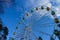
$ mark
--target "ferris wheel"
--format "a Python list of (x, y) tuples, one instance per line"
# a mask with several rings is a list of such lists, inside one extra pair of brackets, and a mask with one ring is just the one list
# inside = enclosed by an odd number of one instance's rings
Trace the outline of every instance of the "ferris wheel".
[[(58, 38), (58, 40), (60, 40), (60, 31), (59, 28), (60, 28), (60, 22), (56, 14), (56, 12), (55, 9), (52, 7), (52, 8), (49, 7), (48, 6), (42, 5), (41, 6), (37, 6), (38, 7), (32, 8), (31, 10), (29, 10), (27, 12), (25, 12), (25, 14), (19, 18), (20, 19), (16, 27), (16, 29), (15, 32), (13, 32), (14, 38), (12, 38), (10, 40), (47, 40), (47, 38), (46, 39), (43, 39), (43, 37), (39, 35), (38, 37), (34, 31), (38, 32), (39, 34), (43, 34), (43, 35), (49, 36), (50, 39), (49, 40), (56, 40), (56, 38)], [(53, 31), (51, 35), (50, 33), (46, 33), (46, 31), (45, 32), (43, 31), (45, 28), (48, 28), (48, 27), (53, 27)], [(53, 20), (50, 19), (50, 17), (52, 16), (53, 17)], [(51, 16), (47, 16), (47, 15), (51, 15)], [(51, 20), (52, 22), (49, 21)], [(41, 28), (43, 28), (42, 30)], [(46, 19), (46, 18), (48, 18)], [(38, 26), (37, 25), (38, 25)], [(41, 30), (40, 29), (41, 29)], [(47, 31), (48, 31), (48, 30)]]

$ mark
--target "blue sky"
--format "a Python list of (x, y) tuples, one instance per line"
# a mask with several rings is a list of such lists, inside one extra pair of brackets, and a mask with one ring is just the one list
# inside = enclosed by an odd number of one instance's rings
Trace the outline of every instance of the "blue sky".
[[(3, 21), (3, 25), (7, 26), (9, 30), (9, 35), (8, 35), (8, 38), (10, 37), (13, 36), (13, 33), (15, 31), (15, 28), (17, 26), (18, 23), (21, 20), (21, 17), (23, 17), (24, 16), (26, 11), (30, 11), (33, 8), (37, 6), (41, 7), (41, 5), (45, 5), (50, 7), (55, 7), (57, 9), (55, 10), (57, 14), (57, 16), (60, 16), (60, 15), (58, 15), (60, 9), (59, 8), (60, 6), (59, 4), (60, 4), (60, 1), (59, 0), (56, 0), (54, 1), (54, 0), (52, 1), (51, 0), (46, 0), (44, 1), (44, 0), (16, 0), (16, 6), (12, 5), (7, 7), (5, 7), (4, 11), (5, 10), (5, 11), (3, 15), (1, 15), (1, 17)], [(41, 11), (42, 12), (36, 13), (36, 11), (33, 14), (30, 13), (31, 15), (34, 15), (30, 17), (27, 19), (27, 23), (31, 23), (31, 27), (32, 27), (33, 32), (36, 34), (36, 36), (41, 36), (43, 38), (43, 40), (49, 40), (50, 37), (44, 34), (42, 34), (36, 31), (42, 31), (47, 33), (51, 35), (53, 33), (54, 27), (55, 26), (54, 20), (53, 20), (53, 17), (51, 17), (51, 15), (49, 14), (49, 12), (46, 12), (46, 11)], [(43, 15), (44, 14), (44, 16), (40, 18), (40, 15), (38, 14), (41, 13)], [(23, 26), (19, 27), (20, 28), (22, 27), (23, 28), (24, 27), (24, 24), (22, 24)], [(45, 14), (45, 12), (48, 13), (48, 15)], [(42, 23), (45, 23), (45, 25), (42, 25)], [(26, 21), (23, 22), (26, 24)], [(50, 3), (51, 5), (49, 5)], [(57, 12), (56, 10), (58, 10)], [(50, 26), (49, 24), (51, 24)], [(45, 4), (48, 4), (48, 5)], [(49, 23), (49, 24), (46, 23)], [(30, 20), (30, 19), (32, 19)], [(31, 20), (33, 20), (31, 21)], [(46, 1), (46, 2), (45, 2)], [(48, 39), (47, 39), (48, 38)], [(8, 39), (7, 40), (8, 40)]]

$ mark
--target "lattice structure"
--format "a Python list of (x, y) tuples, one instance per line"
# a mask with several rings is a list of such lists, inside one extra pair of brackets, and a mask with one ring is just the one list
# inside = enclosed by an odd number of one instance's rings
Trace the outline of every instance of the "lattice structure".
[[(59, 19), (57, 18), (55, 10), (52, 9), (53, 7), (52, 8), (48, 6), (45, 6), (45, 5), (41, 5), (31, 9), (31, 10), (28, 11), (28, 12), (25, 12), (24, 16), (22, 17), (22, 19), (20, 17), (21, 21), (19, 21), (16, 28), (16, 31), (13, 34), (15, 36), (15, 39), (14, 40), (17, 40), (18, 39), (18, 40), (43, 40), (43, 38), (42, 37), (40, 37), (39, 38), (35, 36), (35, 33), (33, 32), (33, 30), (32, 30), (32, 25), (34, 26), (34, 25), (36, 25), (36, 23), (33, 23), (33, 20), (35, 22), (37, 21), (38, 23), (40, 23), (39, 25), (44, 25), (44, 26), (47, 26), (45, 23), (47, 23), (50, 26), (50, 25), (55, 25), (54, 27), (54, 30), (53, 30), (54, 31), (53, 34), (50, 35), (49, 33), (43, 32), (39, 30), (39, 31), (36, 32), (41, 33), (44, 35), (44, 34), (50, 37), (50, 40), (56, 40), (56, 37), (58, 37), (58, 39), (60, 40), (60, 31), (58, 29), (55, 28), (57, 28), (60, 27), (60, 22), (59, 22)], [(44, 16), (51, 15), (50, 17), (53, 16), (53, 20), (54, 20), (55, 24), (54, 23), (49, 24), (48, 22), (46, 22), (44, 23), (44, 22), (42, 22), (43, 20), (46, 20), (45, 18), (43, 18)], [(21, 30), (19, 29), (20, 27), (19, 25), (21, 25), (24, 24), (25, 25), (23, 31), (21, 32), (19, 30)], [(40, 22), (40, 20), (43, 18), (43, 20)], [(30, 24), (27, 27), (26, 24)], [(36, 17), (34, 18), (34, 17)], [(33, 24), (35, 24), (33, 25)], [(49, 20), (49, 19), (48, 19)], [(39, 22), (38, 21), (39, 21)], [(56, 25), (55, 24), (56, 24)], [(40, 26), (41, 27), (41, 26)], [(38, 29), (37, 29), (38, 30)], [(32, 37), (31, 37), (32, 36)]]

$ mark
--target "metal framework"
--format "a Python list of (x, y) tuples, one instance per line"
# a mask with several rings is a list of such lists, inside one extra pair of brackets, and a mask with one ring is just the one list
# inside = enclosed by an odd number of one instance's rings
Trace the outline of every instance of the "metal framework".
[[(19, 21), (17, 25), (16, 29), (17, 30), (13, 33), (15, 37), (14, 40), (42, 40), (44, 39), (40, 36), (41, 37), (36, 37), (35, 33), (33, 31), (31, 26), (29, 26), (32, 25), (31, 22), (32, 20), (33, 19), (30, 20), (30, 19), (28, 18), (32, 18), (34, 16), (34, 14), (41, 12), (39, 11), (44, 12), (42, 11), (46, 10), (45, 14), (40, 14), (40, 18), (39, 16), (40, 19), (44, 16), (48, 14), (49, 11), (50, 13), (50, 15), (53, 16), (55, 24), (56, 24), (53, 31), (53, 34), (51, 35), (45, 32), (40, 31), (40, 30), (36, 32), (42, 33), (44, 36), (44, 34), (50, 37), (50, 40), (56, 40), (56, 38), (57, 36), (59, 40), (60, 40), (60, 30), (59, 30), (55, 28), (59, 28), (60, 26), (60, 22), (56, 15), (55, 10), (52, 10), (50, 7), (43, 5), (38, 7), (32, 8), (28, 13), (27, 11), (23, 17), (22, 16), (22, 21), (21, 22)], [(26, 21), (25, 25), (26, 24), (30, 24), (31, 25), (25, 26), (23, 30), (21, 33), (20, 33), (18, 29), (21, 27), (19, 26), (18, 25), (24, 24), (24, 23), (24, 21)], [(29, 20), (28, 23), (26, 20)], [(48, 24), (50, 25), (54, 24), (52, 23), (53, 24)], [(36, 19), (35, 18), (35, 20), (36, 20)]]

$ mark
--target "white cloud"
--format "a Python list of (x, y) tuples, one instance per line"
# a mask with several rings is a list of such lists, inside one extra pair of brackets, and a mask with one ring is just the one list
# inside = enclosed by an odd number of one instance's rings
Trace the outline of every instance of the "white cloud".
[(60, 9), (58, 8), (56, 8), (56, 15), (59, 16), (60, 16)]
[(51, 8), (52, 4), (51, 6), (51, 3), (48, 3), (44, 5), (48, 7)]
[[(25, 4), (25, 8), (27, 8), (27, 10), (30, 6), (31, 8), (35, 6), (36, 7), (37, 6), (41, 6), (42, 5), (47, 6), (51, 8), (52, 6), (50, 2), (50, 0), (27, 0)], [(59, 10), (60, 6), (59, 8), (57, 7), (55, 7), (56, 15), (59, 16), (60, 16), (60, 11), (59, 13), (60, 8)], [(46, 12), (42, 13), (41, 12), (39, 13), (43, 15), (43, 16), (46, 15)], [(56, 3), (60, 3), (60, 1), (59, 0), (55, 0)], [(51, 17), (53, 18), (52, 15)], [(42, 12), (43, 12), (43, 11), (42, 10)], [(37, 15), (38, 15), (38, 14), (37, 13)], [(41, 16), (42, 15), (40, 15), (40, 16)], [(49, 15), (48, 14), (48, 16), (49, 16)]]
[(56, 3), (60, 3), (60, 0), (55, 0)]
[(50, 0), (27, 0), (25, 3), (25, 8), (33, 7), (36, 6), (41, 5), (45, 5), (45, 4), (50, 2)]
[(38, 1), (40, 5), (45, 5), (43, 4), (49, 3), (49, 0), (40, 0)]
[(59, 16), (60, 16), (60, 7), (56, 6), (58, 7), (54, 7), (56, 15)]

